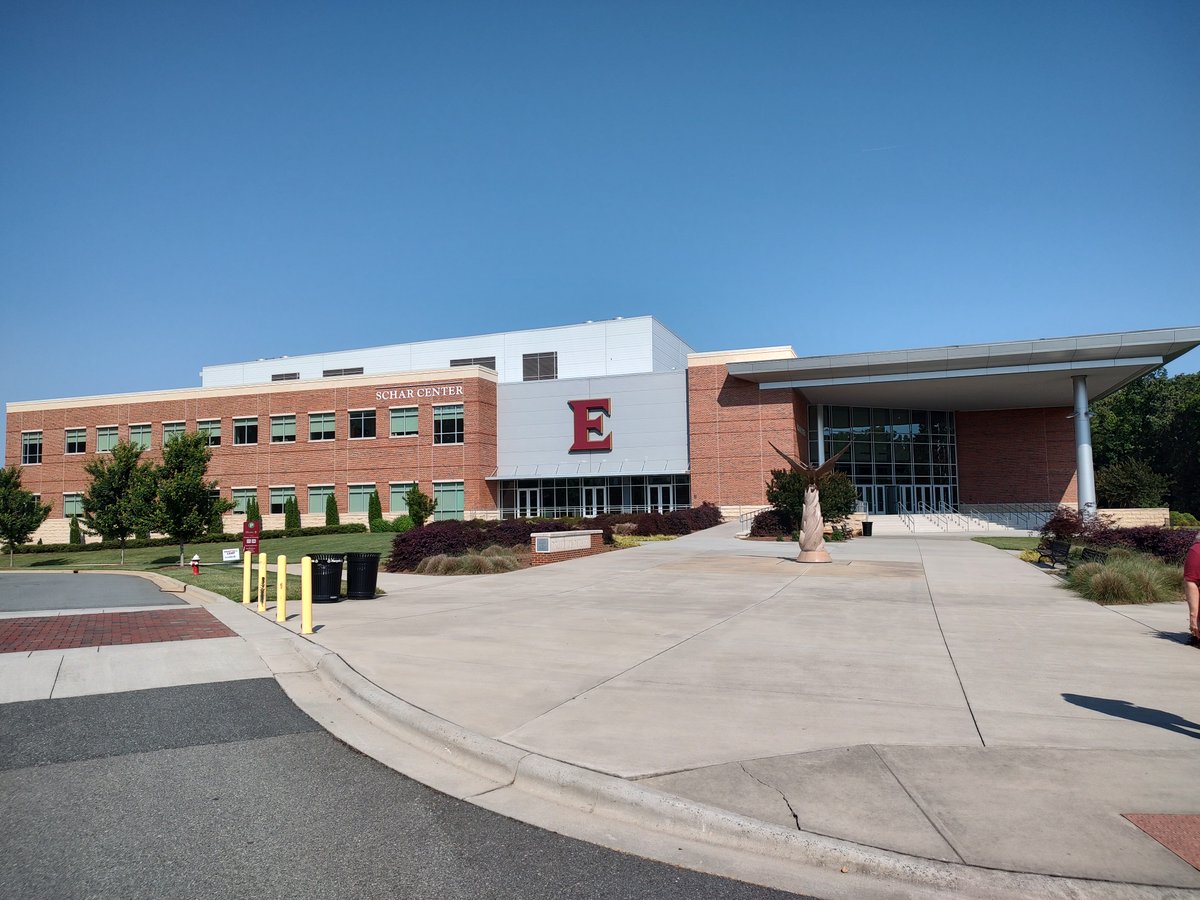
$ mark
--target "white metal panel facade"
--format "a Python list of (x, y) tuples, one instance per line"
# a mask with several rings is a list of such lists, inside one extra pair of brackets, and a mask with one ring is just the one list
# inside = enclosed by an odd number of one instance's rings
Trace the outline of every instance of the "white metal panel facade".
[[(525, 383), (502, 383), (498, 385), (498, 411), (497, 478), (545, 478), (596, 475), (682, 474), (688, 472), (687, 392), (685, 371)], [(575, 415), (567, 401), (608, 399), (611, 416), (603, 416), (603, 433), (612, 435), (611, 451), (570, 452), (575, 433)]]
[(260, 360), (203, 367), (201, 374), (202, 385), (208, 388), (272, 382), (272, 375), (297, 373), (301, 380), (320, 379), (327, 370), (362, 368), (364, 374), (384, 374), (447, 368), (452, 359), (495, 357), (500, 382), (522, 382), (522, 363), (524, 354), (554, 352), (558, 355), (558, 378), (563, 379), (686, 369), (686, 356), (690, 349), (676, 336), (651, 317), (634, 317), (564, 326)]

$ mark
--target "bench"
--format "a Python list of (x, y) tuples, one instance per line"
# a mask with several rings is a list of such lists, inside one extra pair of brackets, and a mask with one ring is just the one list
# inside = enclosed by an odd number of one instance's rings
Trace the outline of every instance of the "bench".
[(1046, 561), (1053, 567), (1059, 564), (1065, 564), (1069, 555), (1071, 544), (1067, 541), (1051, 541), (1048, 545), (1036, 548), (1039, 555), (1038, 563)]
[(1103, 565), (1107, 562), (1108, 552), (1098, 550), (1091, 548), (1084, 548), (1081, 555), (1082, 562), (1095, 562)]

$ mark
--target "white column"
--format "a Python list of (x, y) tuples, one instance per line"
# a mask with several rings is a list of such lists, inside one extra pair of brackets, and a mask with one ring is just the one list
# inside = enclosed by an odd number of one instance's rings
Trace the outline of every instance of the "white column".
[(817, 429), (817, 466), (824, 464), (825, 460), (824, 433), (824, 408), (823, 404), (817, 404), (816, 431)]
[(1095, 516), (1097, 508), (1094, 473), (1090, 422), (1089, 401), (1085, 375), (1073, 375), (1075, 432), (1077, 464), (1077, 480), (1078, 502), (1080, 511), (1085, 518), (1089, 519)]

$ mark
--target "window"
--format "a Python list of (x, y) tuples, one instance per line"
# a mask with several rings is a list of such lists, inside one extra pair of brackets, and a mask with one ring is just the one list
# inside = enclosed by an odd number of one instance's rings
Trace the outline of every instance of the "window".
[(453, 404), (451, 405), (435, 405), (433, 409), (434, 417), (434, 444), (462, 444), (464, 439), (464, 404)]
[(33, 465), (42, 463), (42, 431), (22, 432), (22, 444), (21, 461), (23, 465)]
[(248, 501), (253, 500), (257, 501), (257, 489), (253, 487), (245, 488), (235, 488), (232, 489), (232, 500), (234, 504), (233, 513), (245, 515)]
[(433, 516), (434, 520), (459, 519), (464, 519), (464, 482), (434, 482), (434, 498), (436, 505)]
[(363, 367), (354, 367), (350, 368), (342, 368), (323, 370), (323, 377), (333, 377), (351, 375), (363, 375)]
[(334, 495), (334, 485), (308, 485), (308, 510), (309, 514), (322, 513), (326, 510), (327, 501), (329, 497)]
[(269, 510), (270, 514), (283, 514), (285, 511), (284, 507), (289, 498), (295, 498), (295, 491), (294, 486), (269, 487)]
[(220, 419), (212, 419), (210, 420), (199, 420), (197, 423), (197, 430), (206, 434), (208, 447), (221, 445), (221, 424)]
[(414, 482), (401, 482), (399, 483), (390, 483), (389, 511), (394, 515), (408, 514), (408, 509), (406, 495), (415, 484)]
[(82, 493), (63, 493), (63, 516), (68, 519), (74, 516), (83, 516)]
[(350, 429), (350, 439), (376, 438), (376, 410), (366, 410), (350, 411), (349, 415)]
[(111, 452), (118, 441), (118, 430), (117, 426), (106, 426), (97, 428), (97, 452)]
[(349, 500), (348, 511), (351, 513), (367, 513), (369, 510), (369, 503), (371, 495), (375, 492), (376, 488), (375, 484), (349, 484)]
[(331, 412), (309, 413), (309, 441), (323, 441), (335, 439), (335, 413)]
[(143, 424), (130, 425), (130, 443), (136, 447), (144, 449), (149, 449), (151, 445), (151, 434), (152, 426), (147, 423)]
[(86, 428), (65, 429), (65, 454), (82, 454), (86, 452)]
[(234, 436), (234, 445), (250, 445), (257, 444), (258, 440), (258, 422), (257, 417), (233, 418)]
[(163, 422), (163, 442), (164, 446), (175, 438), (183, 435), (186, 431), (186, 422)]
[(271, 378), (272, 382), (288, 381), (293, 380), (299, 380), (299, 372), (290, 372), (288, 373), (280, 373), (272, 374)]
[(477, 365), (496, 370), (496, 356), (489, 357), (480, 357), (456, 359), (450, 360), (450, 367), (456, 367)]
[(523, 381), (537, 381), (558, 379), (557, 351), (528, 354), (523, 354)]
[(296, 415), (280, 415), (271, 417), (271, 443), (292, 443), (296, 441)]
[(390, 409), (390, 422), (389, 433), (391, 437), (410, 436), (418, 435), (418, 407), (406, 407)]

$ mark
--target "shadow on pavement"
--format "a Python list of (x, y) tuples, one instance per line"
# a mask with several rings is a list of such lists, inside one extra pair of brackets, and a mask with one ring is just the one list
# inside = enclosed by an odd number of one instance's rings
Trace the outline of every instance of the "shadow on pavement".
[(1139, 706), (1128, 701), (1065, 693), (1061, 696), (1069, 703), (1108, 715), (1162, 728), (1183, 735), (1200, 739), (1200, 725), (1175, 714), (1153, 708)]

